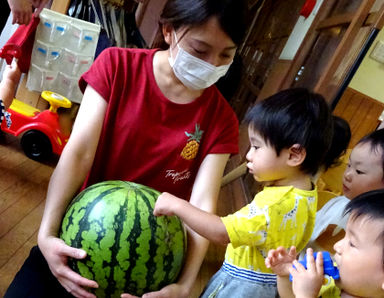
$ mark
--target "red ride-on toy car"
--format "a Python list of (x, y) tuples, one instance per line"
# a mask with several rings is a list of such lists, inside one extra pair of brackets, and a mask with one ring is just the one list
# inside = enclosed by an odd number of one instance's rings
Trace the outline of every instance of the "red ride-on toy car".
[(49, 158), (52, 153), (60, 155), (69, 138), (69, 132), (63, 132), (61, 128), (57, 111), (58, 108), (70, 108), (72, 104), (70, 100), (59, 94), (48, 91), (43, 91), (41, 96), (50, 103), (50, 108), (46, 110), (42, 111), (14, 98), (12, 104), (7, 111), (4, 119), (1, 124), (1, 130), (12, 135), (17, 136), (21, 135), (21, 146), (25, 154), (31, 159), (40, 161)]

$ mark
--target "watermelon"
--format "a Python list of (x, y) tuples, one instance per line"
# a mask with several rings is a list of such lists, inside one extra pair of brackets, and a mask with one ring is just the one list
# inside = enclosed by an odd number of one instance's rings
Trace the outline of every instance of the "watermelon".
[(67, 210), (61, 225), (60, 237), (70, 246), (83, 249), (87, 252), (87, 257), (82, 260), (69, 259), (69, 265), (72, 269), (88, 279), (95, 280), (99, 285), (98, 289), (93, 290), (96, 297), (119, 297), (123, 293), (128, 293), (139, 296), (147, 292), (158, 290), (176, 280), (183, 264), (186, 248), (186, 237), (185, 230), (179, 218), (175, 216), (168, 216), (154, 217), (153, 212), (155, 201), (160, 193), (152, 188), (130, 182), (116, 180), (97, 183), (85, 189), (74, 198)]

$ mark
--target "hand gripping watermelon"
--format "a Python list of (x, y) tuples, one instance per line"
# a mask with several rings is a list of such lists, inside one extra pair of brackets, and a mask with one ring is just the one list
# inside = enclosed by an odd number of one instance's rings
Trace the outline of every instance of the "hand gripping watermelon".
[(63, 219), (60, 237), (70, 246), (84, 249), (87, 253), (87, 257), (83, 260), (69, 260), (72, 269), (88, 279), (94, 280), (100, 285), (94, 292), (97, 297), (119, 297), (123, 293), (128, 293), (139, 296), (147, 292), (158, 290), (176, 280), (182, 266), (186, 249), (186, 237), (184, 228), (179, 218), (163, 216), (157, 218), (152, 214), (155, 201), (160, 193), (151, 188), (138, 184), (122, 181), (106, 181), (91, 186), (82, 191), (70, 204)]

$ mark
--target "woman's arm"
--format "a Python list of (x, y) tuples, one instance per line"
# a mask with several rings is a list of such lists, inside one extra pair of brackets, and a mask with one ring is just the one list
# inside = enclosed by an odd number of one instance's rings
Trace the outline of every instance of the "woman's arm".
[[(217, 202), (220, 190), (221, 181), (227, 161), (228, 162), (229, 154), (214, 154), (206, 157), (200, 167), (193, 189), (190, 201), (191, 204), (205, 211), (213, 213), (216, 212)], [(187, 227), (188, 235), (188, 243), (187, 258), (177, 284), (181, 285), (190, 294), (208, 248), (209, 242), (205, 239)]]
[(66, 264), (66, 259), (69, 257), (81, 258), (85, 257), (85, 252), (79, 249), (72, 248), (64, 244), (64, 242), (57, 238), (61, 220), (69, 203), (81, 186), (89, 171), (93, 162), (101, 131), (106, 109), (107, 103), (92, 87), (88, 86), (85, 91), (83, 99), (70, 137), (65, 147), (55, 170), (54, 171), (49, 183), (45, 208), (38, 236), (38, 244), (49, 265), (52, 272), (63, 286), (73, 294), (83, 297), (94, 297), (79, 286), (87, 286), (94, 287), (98, 285), (94, 282), (84, 278), (71, 270)]

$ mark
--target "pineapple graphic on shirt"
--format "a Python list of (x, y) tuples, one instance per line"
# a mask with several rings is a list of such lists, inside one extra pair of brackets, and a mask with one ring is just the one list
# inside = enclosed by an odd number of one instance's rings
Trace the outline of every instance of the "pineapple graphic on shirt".
[(192, 133), (185, 132), (185, 133), (188, 138), (187, 144), (184, 147), (180, 155), (185, 159), (190, 160), (195, 158), (198, 152), (200, 141), (202, 137), (202, 135), (204, 131), (200, 130), (200, 127), (197, 123), (195, 126), (195, 131)]

